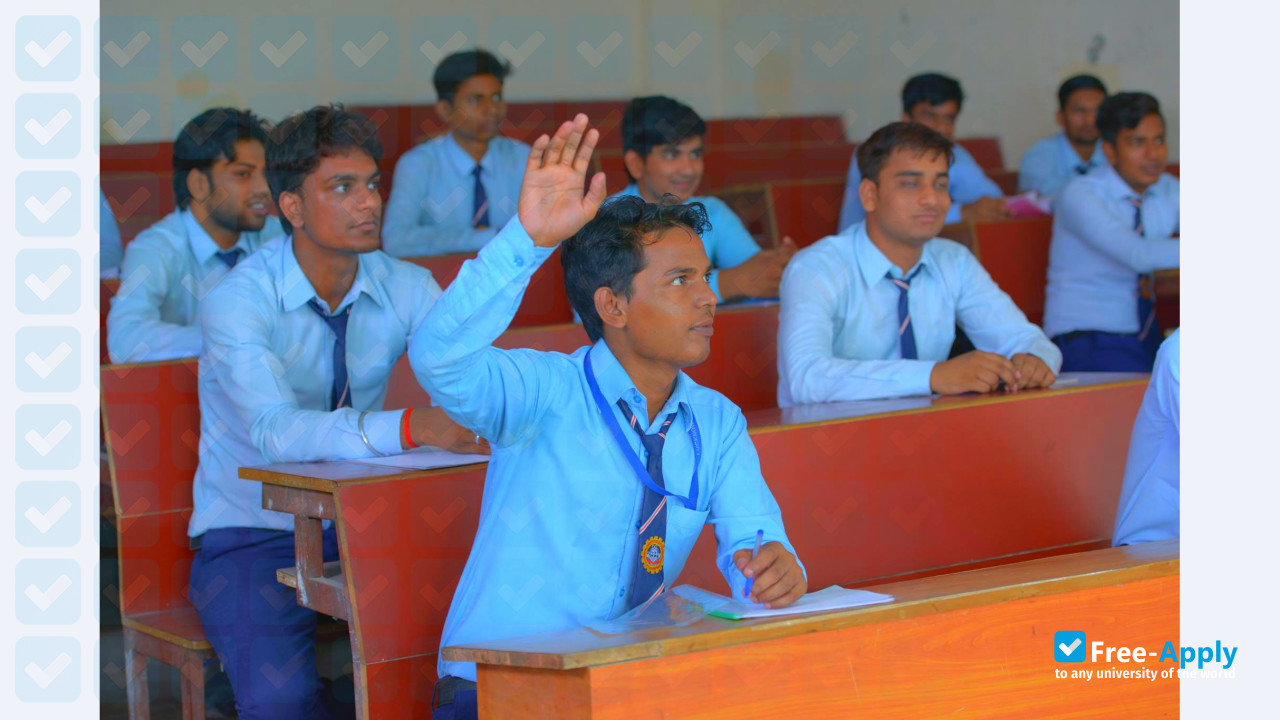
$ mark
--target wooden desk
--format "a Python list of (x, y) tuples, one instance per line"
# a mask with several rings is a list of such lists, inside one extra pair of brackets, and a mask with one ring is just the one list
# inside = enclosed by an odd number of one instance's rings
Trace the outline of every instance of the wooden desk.
[[(808, 569), (812, 587), (904, 578), (1098, 547), (1109, 537), (1132, 423), (1146, 386), (1145, 376), (1085, 375), (1062, 389), (1010, 395), (904, 399), (748, 413), (749, 427), (791, 538)], [(404, 471), (358, 462), (284, 464), (240, 470), (240, 477), (263, 482), (264, 507), (296, 515), (300, 600), (305, 605), (349, 620), (359, 709), (364, 719), (426, 714), (444, 618), (467, 557), (478, 521), (485, 471), (483, 464), (433, 471)], [(713, 563), (714, 541), (707, 527), (679, 580), (722, 593), (724, 583)], [(318, 542), (319, 519), (335, 520), (341, 553), (340, 573), (324, 570)]]
[[(1132, 547), (1108, 549), (867, 588), (895, 595), (895, 603), (841, 612), (736, 622), (708, 617), (689, 626), (602, 637), (584, 629), (443, 649), (446, 660), (478, 662), (479, 717), (585, 719), (652, 717), (746, 718), (767, 717), (803, 718), (1042, 717), (1176, 717), (1179, 710), (1179, 680), (1057, 680), (1054, 669), (1095, 668), (1095, 663), (1058, 664), (1051, 650), (1056, 629), (1084, 630), (1088, 639), (1104, 638), (1108, 645), (1152, 648), (1179, 636), (1179, 565), (1177, 541)], [(1141, 667), (1164, 669), (1177, 664), (1149, 662)]]

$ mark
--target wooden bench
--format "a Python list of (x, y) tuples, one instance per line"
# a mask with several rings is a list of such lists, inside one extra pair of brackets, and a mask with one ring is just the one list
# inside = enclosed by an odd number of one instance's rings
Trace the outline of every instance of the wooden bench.
[(967, 138), (958, 138), (955, 142), (961, 146), (971, 154), (978, 165), (983, 169), (989, 171), (999, 171), (1006, 168), (998, 137), (969, 137)]
[[(1132, 423), (1146, 386), (1145, 376), (1079, 375), (1068, 377), (1062, 389), (1006, 395), (902, 399), (748, 413), (748, 425), (791, 538), (808, 569), (811, 587), (899, 580), (1088, 550), (1108, 545)], [(264, 507), (288, 509), (299, 523), (334, 520), (340, 544), (342, 583), (349, 598), (358, 711), (363, 719), (427, 715), (443, 623), (477, 526), (486, 466), (482, 464), (430, 471), (403, 470), (355, 461), (242, 468), (240, 477), (263, 482)], [(706, 528), (679, 580), (723, 593), (724, 583), (712, 560), (714, 540)], [(316, 548), (312, 567), (323, 567)]]
[(1049, 252), (1053, 229), (1053, 218), (1048, 216), (993, 222), (972, 223), (973, 252), (996, 283), (1024, 313), (1032, 323), (1039, 325), (1043, 319)]
[[(1179, 635), (1180, 563), (1177, 541), (1087, 552), (868, 588), (895, 596), (893, 603), (845, 611), (733, 622), (709, 616), (690, 625), (603, 636), (581, 629), (443, 649), (446, 660), (477, 663), (479, 716), (602, 720), (641, 717), (919, 718), (924, 717), (1176, 717), (1180, 711), (1178, 677), (1149, 681), (1057, 678), (1057, 670), (1101, 669), (1102, 663), (1061, 665), (1051, 651), (1057, 629), (1083, 630), (1089, 639), (1104, 637), (1108, 645), (1154, 648)], [(1178, 665), (1153, 659), (1136, 667), (1166, 670)]]
[[(573, 318), (573, 310), (566, 291), (563, 271), (558, 248), (534, 274), (525, 293), (511, 326), (515, 328), (540, 326), (571, 322)], [(430, 257), (404, 258), (409, 262), (428, 268), (442, 288), (447, 287), (454, 279), (465, 261), (476, 256), (474, 252)]]

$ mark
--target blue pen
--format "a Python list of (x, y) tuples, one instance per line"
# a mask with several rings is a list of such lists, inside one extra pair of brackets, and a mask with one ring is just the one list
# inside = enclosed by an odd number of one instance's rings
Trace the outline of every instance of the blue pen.
[[(754, 547), (752, 553), (751, 560), (754, 561), (760, 552), (763, 536), (763, 528), (757, 531)], [(753, 588), (754, 578), (750, 577), (746, 580), (744, 592), (744, 597), (749, 599)]]

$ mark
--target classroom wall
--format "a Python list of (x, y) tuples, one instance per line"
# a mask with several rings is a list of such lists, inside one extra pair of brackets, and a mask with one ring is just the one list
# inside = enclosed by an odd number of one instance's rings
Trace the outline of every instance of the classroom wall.
[[(451, 42), (507, 49), (522, 59), (506, 89), (510, 100), (625, 97), (642, 93), (668, 93), (687, 101), (708, 117), (796, 113), (843, 113), (849, 138), (857, 141), (900, 114), (898, 93), (905, 77), (935, 69), (959, 76), (968, 96), (960, 121), (961, 135), (1000, 135), (1008, 164), (1015, 167), (1025, 147), (1052, 131), (1056, 83), (1073, 72), (1093, 71), (1115, 88), (1150, 90), (1161, 100), (1169, 123), (1171, 158), (1178, 158), (1179, 21), (1177, 0), (910, 0), (882, 1), (792, 0), (783, 6), (773, 0), (529, 0), (523, 2), (363, 0), (354, 19), (352, 5), (308, 0), (228, 0), (215, 4), (165, 0), (103, 0), (103, 44), (117, 36), (121, 49), (141, 31), (161, 38), (140, 50), (139, 61), (120, 69), (103, 53), (102, 122), (118, 117), (115, 128), (123, 128), (142, 106), (153, 119), (127, 138), (132, 142), (170, 139), (183, 122), (202, 108), (225, 103), (250, 106), (272, 119), (318, 101), (433, 103), (429, 54)], [(306, 40), (279, 69), (259, 50), (265, 39), (282, 46), (295, 27), (303, 27)], [(198, 58), (218, 31), (227, 42), (199, 68), (183, 48)], [(303, 25), (283, 29), (284, 16), (301, 16)], [(348, 49), (361, 59), (367, 46), (370, 58), (357, 70)], [(387, 39), (381, 47), (364, 45), (381, 31)], [(104, 131), (103, 143), (117, 141)]]

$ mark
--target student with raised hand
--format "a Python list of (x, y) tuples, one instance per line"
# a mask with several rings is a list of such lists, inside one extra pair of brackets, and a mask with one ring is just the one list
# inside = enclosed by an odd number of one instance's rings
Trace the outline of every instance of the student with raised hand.
[[(970, 153), (955, 143), (952, 151), (954, 159), (950, 167), (949, 191), (951, 203), (945, 215), (945, 223), (1002, 220), (1010, 217), (1001, 188), (988, 177)], [(965, 98), (960, 83), (953, 78), (938, 73), (928, 73), (911, 77), (902, 88), (903, 121), (919, 123), (937, 131), (954, 144), (957, 119)], [(867, 213), (860, 199), (861, 173), (856, 152), (850, 166), (838, 227), (842, 233), (865, 218)]]
[(397, 162), (387, 207), (382, 249), (396, 257), (430, 256), (479, 250), (515, 213), (522, 174), (530, 149), (529, 145), (500, 135), (500, 128), (508, 110), (503, 96), (504, 81), (513, 70), (495, 55), (479, 49), (455, 53), (444, 59), (435, 70), (434, 83), (437, 93), (436, 111), (449, 131), (404, 153)]
[[(740, 596), (747, 575), (754, 578), (753, 599), (780, 608), (805, 593), (806, 578), (784, 531), (780, 511), (765, 481), (741, 411), (718, 392), (696, 385), (681, 369), (702, 362), (709, 353), (716, 299), (708, 283), (712, 267), (698, 234), (706, 229), (706, 213), (698, 204), (658, 205), (630, 196), (605, 203), (604, 175), (596, 174), (584, 195), (586, 171), (599, 135), (581, 115), (533, 145), (516, 217), (458, 275), (432, 309), (409, 349), (419, 379), (435, 401), (459, 422), (475, 429), (493, 442), (478, 530), (443, 631), (441, 647), (578, 627), (594, 619), (615, 618), (654, 599), (675, 582), (705, 522), (714, 524), (721, 572)], [(561, 255), (569, 296), (593, 344), (570, 354), (491, 348), (510, 322), (532, 274), (563, 240)], [(474, 664), (440, 660), (435, 719), (476, 718)], [(535, 509), (536, 520), (516, 528), (502, 519), (509, 509)], [(519, 613), (505, 598), (510, 587), (526, 589)], [(600, 517), (589, 527), (575, 520), (584, 507)], [(758, 529), (767, 541), (755, 561), (750, 554)], [(608, 587), (608, 593), (589, 595), (571, 590)]]
[(781, 274), (797, 249), (789, 238), (784, 238), (778, 247), (762, 251), (735, 213), (722, 201), (715, 197), (695, 195), (703, 175), (705, 122), (692, 108), (666, 96), (637, 97), (628, 104), (622, 122), (625, 167), (631, 183), (617, 195), (642, 197), (648, 203), (657, 203), (667, 194), (673, 195), (682, 203), (698, 202), (705, 207), (711, 228), (701, 234), (701, 240), (714, 268), (710, 286), (719, 301), (747, 298), (776, 298)]
[[(213, 290), (199, 309), (204, 345), (200, 358), (201, 441), (193, 491), (194, 507), (188, 531), (196, 551), (191, 571), (191, 594), (205, 632), (229, 675), (240, 718), (325, 718), (329, 712), (320, 698), (314, 646), (315, 613), (296, 604), (295, 591), (276, 582), (274, 569), (295, 564), (293, 516), (263, 509), (261, 483), (239, 479), (238, 468), (276, 463), (368, 458), (428, 444), (461, 452), (485, 452), (474, 432), (457, 425), (438, 409), (383, 410), (389, 375), (441, 290), (429, 271), (379, 252), (382, 202), (378, 191), (380, 146), (371, 122), (340, 107), (321, 106), (288, 118), (273, 129), (266, 156), (267, 178), (287, 234), (263, 246)], [(331, 526), (322, 533), (325, 561), (337, 559), (336, 533)], [(295, 668), (281, 679), (266, 669)]]
[(1113, 546), (1179, 538), (1180, 532), (1180, 330), (1176, 330), (1162, 344), (1158, 352), (1152, 376), (1147, 388), (1133, 428), (1113, 534)]
[(1018, 180), (1019, 192), (1034, 190), (1042, 197), (1054, 199), (1068, 182), (1106, 164), (1096, 124), (1097, 111), (1107, 96), (1107, 89), (1100, 79), (1091, 75), (1076, 75), (1065, 80), (1060, 86), (1057, 93), (1059, 108), (1054, 118), (1062, 130), (1047, 138), (1040, 140), (1028, 149), (1022, 160)]
[[(938, 237), (950, 205), (948, 168), (954, 146), (946, 137), (918, 123), (895, 122), (878, 130), (856, 151), (860, 172), (859, 201), (867, 210), (867, 219), (841, 234), (827, 237), (800, 251), (784, 275), (781, 287), (778, 402), (780, 406), (914, 395), (996, 391), (1002, 383), (1008, 391), (1051, 386), (1061, 363), (1061, 354), (1038, 327), (1031, 324), (964, 246)], [(978, 349), (948, 360), (958, 324)]]
[(128, 363), (198, 356), (201, 349), (201, 332), (196, 323), (201, 300), (240, 262), (282, 231), (279, 219), (269, 216), (270, 196), (263, 172), (266, 132), (263, 121), (249, 111), (232, 108), (214, 108), (203, 112), (184, 125), (173, 144), (173, 187), (178, 209), (137, 235), (125, 249), (120, 271), (121, 283), (107, 316), (107, 348), (112, 363)]
[(1165, 172), (1168, 154), (1164, 122), (1157, 99), (1143, 92), (1124, 92), (1109, 97), (1099, 109), (1097, 123), (1108, 164), (1068, 184), (1056, 203), (1047, 279), (1044, 324), (1045, 331), (1063, 351), (1063, 370), (1150, 372), (1162, 335), (1155, 317), (1152, 272), (1179, 266), (1180, 193), (1178, 180)]

